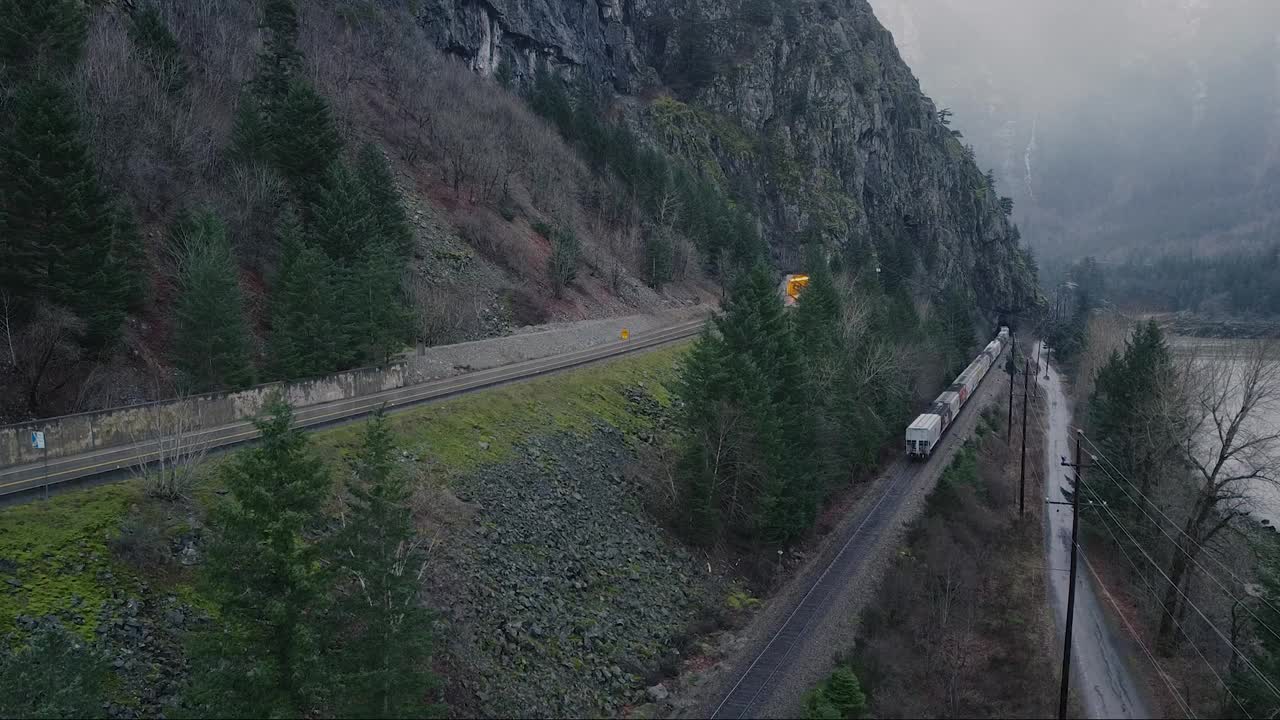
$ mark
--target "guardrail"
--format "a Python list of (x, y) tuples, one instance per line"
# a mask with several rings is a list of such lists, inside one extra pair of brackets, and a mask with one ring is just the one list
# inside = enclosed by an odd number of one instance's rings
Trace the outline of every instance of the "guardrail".
[[(318, 427), (365, 415), (381, 407), (395, 409), (533, 377), (686, 339), (698, 333), (704, 322), (700, 319), (586, 349), (428, 382), (413, 384), (295, 408), (295, 423), (301, 427)], [(106, 447), (92, 448), (73, 454), (50, 455), (47, 460), (39, 454), (28, 462), (0, 468), (0, 496), (108, 473), (144, 464), (158, 459), (168, 437), (147, 437), (142, 439)], [(240, 419), (215, 426), (205, 424), (191, 430), (183, 441), (211, 450), (251, 441), (259, 434), (251, 421), (273, 385), (253, 389), (263, 394), (246, 399)], [(152, 412), (173, 412), (178, 403), (161, 408), (153, 404), (132, 408)]]

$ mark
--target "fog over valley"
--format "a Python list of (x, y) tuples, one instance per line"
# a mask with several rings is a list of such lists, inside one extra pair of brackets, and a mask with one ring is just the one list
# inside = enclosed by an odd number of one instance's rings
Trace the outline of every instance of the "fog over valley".
[(1204, 254), (1263, 250), (1275, 242), (1280, 215), (1280, 4), (1269, 0), (1122, 0), (1078, 3), (1065, 0), (871, 0), (878, 17), (892, 31), (898, 48), (938, 107), (955, 111), (951, 124), (975, 150), (980, 166), (994, 169), (999, 194), (1013, 197), (1020, 230), (1046, 263), (1092, 253), (1107, 261), (1168, 252)]

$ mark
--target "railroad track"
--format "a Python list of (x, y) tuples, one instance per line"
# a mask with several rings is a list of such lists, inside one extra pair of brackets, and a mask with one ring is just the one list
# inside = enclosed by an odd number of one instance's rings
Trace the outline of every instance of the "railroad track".
[(790, 614), (714, 711), (712, 719), (749, 717), (752, 708), (771, 687), (777, 674), (785, 665), (793, 650), (807, 635), (813, 622), (823, 614), (832, 592), (854, 575), (867, 554), (871, 544), (877, 541), (880, 533), (893, 515), (919, 469), (900, 459), (893, 465), (887, 486), (875, 502), (866, 512), (844, 544)]
[[(314, 405), (296, 409), (294, 415), (296, 426), (311, 429), (338, 424), (367, 415), (382, 407), (393, 413), (415, 405), (447, 398), (663, 346), (692, 337), (700, 331), (705, 321), (698, 319), (590, 348), (380, 392), (364, 396)], [(162, 439), (117, 446), (50, 460), (46, 463), (29, 463), (0, 469), (0, 497), (113, 474), (155, 461)], [(250, 420), (246, 420), (191, 433), (185, 442), (214, 451), (253, 441), (260, 435)]]
[(756, 717), (766, 704), (780, 679), (787, 671), (794, 652), (810, 639), (812, 630), (824, 620), (833, 595), (843, 587), (857, 581), (882, 533), (896, 519), (904, 501), (923, 472), (942, 471), (935, 463), (946, 464), (971, 432), (982, 409), (990, 400), (990, 376), (1004, 374), (990, 371), (978, 385), (979, 399), (966, 404), (966, 409), (939, 443), (939, 448), (928, 463), (913, 463), (901, 458), (891, 465), (882, 490), (856, 523), (846, 539), (793, 609), (770, 635), (766, 644), (755, 656), (711, 714), (712, 719)]

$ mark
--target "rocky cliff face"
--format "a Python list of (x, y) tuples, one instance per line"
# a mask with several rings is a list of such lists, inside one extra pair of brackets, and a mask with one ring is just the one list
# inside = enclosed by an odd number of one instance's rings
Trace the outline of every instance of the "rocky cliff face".
[(1034, 289), (1028, 262), (996, 196), (960, 142), (944, 124), (865, 0), (424, 0), (416, 16), (441, 48), (464, 59), (479, 73), (510, 72), (517, 83), (528, 83), (541, 65), (567, 79), (608, 91), (623, 118), (754, 208), (779, 266), (788, 271), (803, 269), (802, 243), (811, 237), (881, 267), (887, 282), (902, 282), (922, 300), (955, 283), (972, 288), (985, 309), (1013, 310), (1026, 304)]

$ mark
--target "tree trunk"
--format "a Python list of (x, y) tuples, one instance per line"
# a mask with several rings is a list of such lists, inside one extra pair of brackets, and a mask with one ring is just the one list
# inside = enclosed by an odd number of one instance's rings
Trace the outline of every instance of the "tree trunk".
[(1181, 590), (1185, 582), (1190, 560), (1196, 557), (1201, 546), (1197, 539), (1201, 528), (1213, 506), (1212, 499), (1202, 496), (1197, 502), (1196, 508), (1178, 540), (1166, 574), (1169, 584), (1165, 592), (1160, 624), (1157, 636), (1157, 650), (1167, 657), (1177, 648), (1178, 640), (1175, 631), (1177, 623), (1177, 613), (1182, 594)]

